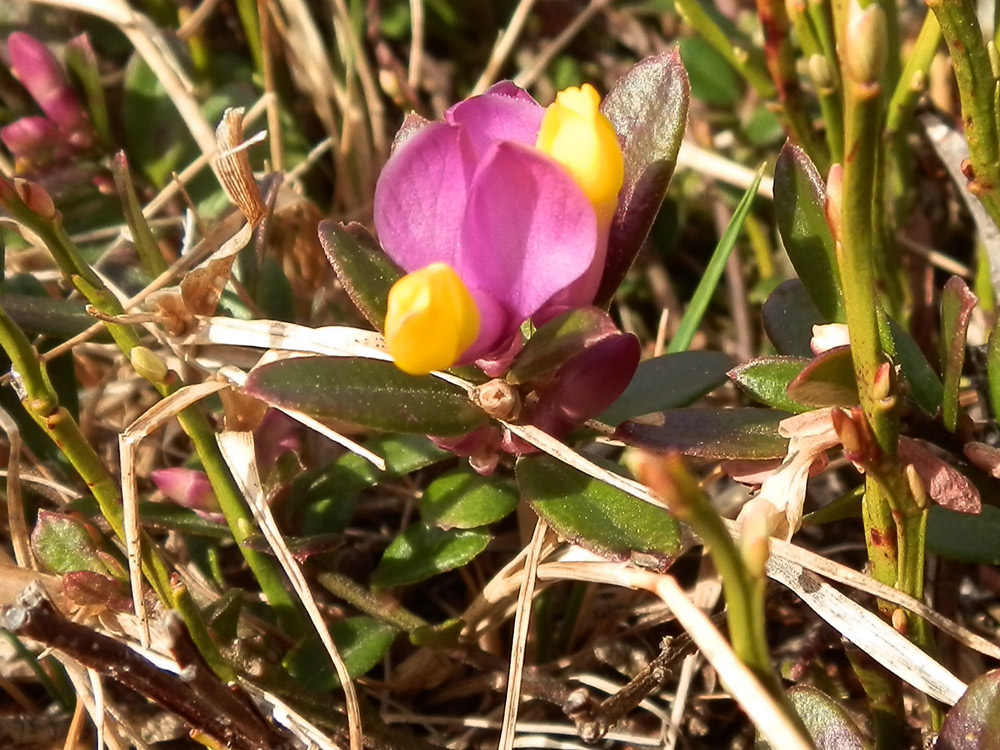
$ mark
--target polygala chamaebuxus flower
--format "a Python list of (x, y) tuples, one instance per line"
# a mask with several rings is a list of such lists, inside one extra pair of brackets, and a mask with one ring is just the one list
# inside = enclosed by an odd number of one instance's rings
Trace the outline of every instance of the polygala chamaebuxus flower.
[(541, 324), (563, 311), (592, 304), (602, 277), (609, 233), (625, 171), (619, 139), (608, 119), (599, 111), (600, 97), (591, 85), (563, 90), (546, 109), (510, 82), (504, 82), (447, 110), (443, 122), (422, 122), (403, 131), (379, 179), (374, 200), (375, 224), (383, 250), (407, 273), (390, 291), (385, 326), (386, 346), (399, 367), (410, 374), (421, 374), (479, 360), (508, 360), (520, 342), (520, 326), (528, 319)]

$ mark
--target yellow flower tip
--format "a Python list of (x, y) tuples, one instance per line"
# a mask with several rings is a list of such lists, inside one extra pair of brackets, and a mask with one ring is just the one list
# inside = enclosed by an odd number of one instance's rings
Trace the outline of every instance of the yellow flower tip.
[(617, 135), (609, 120), (599, 111), (600, 95), (591, 85), (585, 84), (581, 87), (571, 87), (559, 93), (555, 102), (546, 109), (536, 143), (537, 148), (548, 154), (563, 166), (594, 206), (600, 218), (611, 219), (624, 178), (624, 162)]
[(451, 367), (476, 340), (480, 326), (479, 313), (470, 292), (454, 270), (445, 263), (435, 263), (405, 276), (395, 283), (389, 292), (385, 328), (386, 347), (398, 367), (409, 374), (421, 375)]

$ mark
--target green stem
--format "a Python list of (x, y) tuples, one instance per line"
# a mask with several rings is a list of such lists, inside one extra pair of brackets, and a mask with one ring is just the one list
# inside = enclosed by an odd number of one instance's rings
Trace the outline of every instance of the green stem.
[(886, 133), (891, 145), (907, 129), (918, 102), (926, 87), (927, 78), (931, 64), (942, 40), (942, 31), (934, 13), (928, 12), (902, 73), (887, 106), (886, 123)]
[[(253, 532), (252, 517), (217, 445), (213, 429), (204, 414), (197, 407), (191, 406), (177, 414), (178, 422), (192, 441), (239, 548), (284, 630), (294, 637), (307, 632), (307, 624), (273, 559), (249, 547), (245, 542)], [(100, 278), (87, 264), (63, 228), (59, 215), (45, 217), (31, 211), (21, 199), (11, 183), (0, 178), (0, 202), (16, 220), (40, 237), (53, 256), (60, 269), (93, 306), (109, 317), (121, 315), (124, 311), (119, 301), (103, 284)], [(110, 323), (106, 326), (125, 357), (141, 342), (135, 327)], [(151, 383), (162, 396), (169, 396), (180, 388), (176, 374), (170, 372), (162, 380), (150, 379)]]
[(758, 50), (737, 45), (704, 9), (698, 0), (677, 0), (676, 6), (683, 19), (736, 70), (750, 84), (761, 99), (772, 100), (777, 93)]
[(317, 581), (332, 594), (370, 616), (394, 626), (407, 633), (429, 626), (427, 622), (397, 603), (387, 604), (385, 600), (346, 576), (335, 572), (328, 571), (317, 575)]

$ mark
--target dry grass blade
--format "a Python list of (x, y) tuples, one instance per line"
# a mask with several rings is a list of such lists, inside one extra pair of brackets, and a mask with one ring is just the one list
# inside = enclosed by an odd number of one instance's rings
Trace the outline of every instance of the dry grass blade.
[(520, 0), (507, 27), (497, 40), (486, 65), (472, 92), (473, 95), (483, 93), (497, 78), (503, 66), (511, 53), (533, 7), (535, 0)]
[(596, 14), (611, 4), (613, 0), (591, 0), (587, 7), (583, 9), (533, 61), (530, 65), (515, 76), (513, 80), (515, 84), (523, 88), (530, 88), (546, 70), (552, 62), (590, 21)]
[(344, 689), (351, 750), (363, 750), (360, 707), (353, 682), (306, 581), (300, 567), (288, 547), (265, 500), (256, 465), (253, 435), (248, 432), (224, 432), (217, 436), (218, 443), (229, 468), (246, 499), (260, 529), (292, 584), (332, 662)]
[(513, 636), (505, 702), (498, 749), (509, 750), (513, 747), (515, 736), (517, 718), (531, 610), (533, 603), (536, 577), (547, 529), (546, 523), (538, 518), (528, 549), (514, 619)]
[(7, 480), (7, 510), (11, 541), (17, 566), (32, 570), (37, 569), (30, 543), (30, 537), (24, 512), (21, 488), (21, 467), (22, 443), (19, 429), (16, 423), (5, 410), (0, 410), (0, 426), (8, 436), (10, 456), (8, 461)]
[[(683, 141), (677, 159), (677, 167), (689, 169), (711, 179), (745, 190), (751, 186), (756, 178), (757, 171), (744, 166), (694, 144), (689, 141)], [(763, 176), (758, 188), (758, 195), (773, 200), (773, 179), (769, 176)]]

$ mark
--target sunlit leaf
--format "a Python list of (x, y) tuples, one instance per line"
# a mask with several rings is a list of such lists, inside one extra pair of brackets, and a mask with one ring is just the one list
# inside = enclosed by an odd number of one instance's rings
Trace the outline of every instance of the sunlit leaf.
[(687, 455), (713, 459), (763, 459), (783, 457), (786, 453), (788, 441), (778, 433), (778, 423), (792, 414), (777, 409), (755, 408), (740, 408), (728, 409), (691, 407), (669, 410), (624, 423), (614, 432), (614, 437), (630, 445), (656, 451), (677, 451)]
[(445, 530), (418, 523), (410, 526), (389, 545), (372, 576), (372, 586), (382, 588), (417, 583), (438, 574), (466, 565), (485, 549), (491, 538), (489, 533), (479, 530)]
[(513, 511), (519, 499), (517, 488), (511, 480), (495, 476), (484, 477), (466, 467), (445, 474), (431, 482), (424, 491), (419, 502), (420, 515), (425, 523), (444, 529), (456, 528), (465, 529), (487, 525), (503, 518)]
[[(352, 679), (361, 676), (380, 663), (398, 633), (395, 627), (370, 617), (361, 616), (341, 620), (330, 627), (330, 633)], [(284, 665), (290, 675), (307, 689), (316, 692), (326, 692), (339, 686), (341, 682), (324, 647), (318, 638), (312, 637), (301, 642), (285, 656)]]
[(809, 407), (795, 401), (787, 395), (787, 387), (803, 370), (809, 362), (808, 359), (796, 357), (762, 357), (739, 365), (728, 373), (730, 378), (743, 390), (756, 400), (773, 407), (795, 413), (806, 411)]

